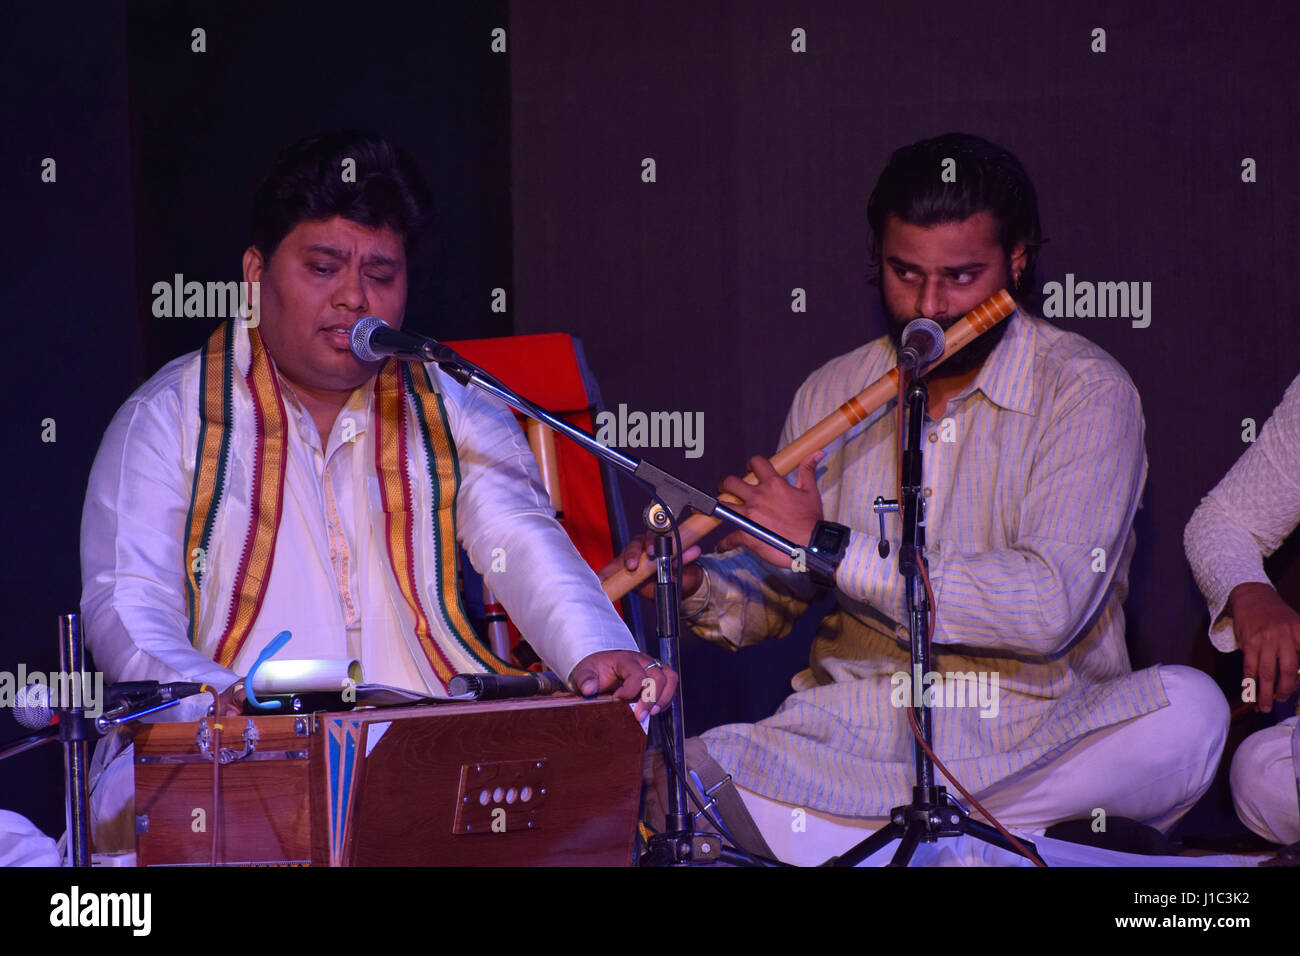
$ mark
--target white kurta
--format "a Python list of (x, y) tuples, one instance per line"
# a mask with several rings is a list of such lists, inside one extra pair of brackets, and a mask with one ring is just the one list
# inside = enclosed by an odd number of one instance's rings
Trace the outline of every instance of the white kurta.
[(1239, 647), (1227, 607), (1230, 592), (1241, 583), (1270, 583), (1263, 564), (1300, 524), (1300, 375), (1290, 384), (1278, 406), (1228, 473), (1203, 499), (1185, 528), (1184, 541), (1189, 564), (1210, 611), (1209, 637), (1216, 648), (1227, 653)]
[[(199, 424), (199, 352), (170, 362), (126, 401), (106, 431), (89, 479), (81, 532), (83, 628), (88, 646), (106, 680), (206, 681), (222, 689), (237, 679), (278, 631), (290, 629), (294, 637), (277, 658), (359, 659), (367, 681), (441, 693), (407, 626), (410, 612), (395, 594), (383, 536), (370, 423), (373, 379), (353, 392), (323, 447), (317, 428), (281, 377), (289, 432), (284, 501), (275, 555), (262, 609), (232, 668), (222, 668), (188, 641), (183, 552)], [(583, 657), (600, 650), (636, 648), (634, 640), (553, 514), (530, 449), (511, 412), (484, 392), (468, 390), (429, 366), (434, 387), (441, 391), (462, 477), (456, 507), (457, 533), (471, 561), (548, 667), (566, 677)], [(224, 622), (231, 562), (210, 563), (197, 644), (208, 647)], [(248, 527), (219, 508), (213, 534), (238, 548)], [(162, 714), (163, 719), (194, 720), (210, 706), (205, 698), (194, 698)], [(231, 469), (242, 474), (250, 470), (251, 447), (231, 447)], [(95, 765), (100, 771), (117, 747), (101, 747)], [(426, 601), (438, 593), (433, 582), (421, 582)], [(417, 546), (433, 550), (431, 535), (417, 535)], [(437, 567), (430, 554), (423, 566)]]
[[(91, 473), (82, 525), (83, 623), (88, 644), (107, 679), (206, 680), (222, 688), (232, 682), (280, 629), (290, 628), (294, 637), (279, 657), (361, 659), (367, 681), (438, 691), (425, 680), (400, 625), (407, 611), (392, 600), (386, 546), (372, 518), (378, 492), (365, 467), (374, 458), (369, 425), (372, 381), (355, 391), (338, 418), (323, 450), (315, 424), (281, 380), (289, 419), (284, 505), (270, 578), (261, 612), (232, 669), (221, 668), (188, 643), (182, 556), (184, 523), (189, 504), (198, 427), (197, 352), (168, 364), (126, 402), (110, 424)], [(599, 650), (636, 647), (632, 637), (554, 517), (528, 444), (509, 411), (484, 393), (470, 392), (432, 369), (443, 396), (463, 475), (457, 505), (457, 530), (471, 560), (533, 646), (556, 672), (566, 676), (582, 657)], [(219, 516), (215, 533), (242, 537), (247, 528), (224, 525)], [(224, 608), (216, 600), (205, 602), (205, 615)], [(224, 582), (213, 581), (203, 589), (219, 593)], [(235, 460), (252, 450), (233, 448)]]
[[(1184, 543), (1191, 568), (1207, 604), (1210, 616), (1209, 638), (1216, 648), (1227, 653), (1239, 648), (1227, 600), (1233, 589), (1243, 583), (1270, 583), (1263, 564), (1300, 525), (1300, 375), (1291, 384), (1258, 435), (1224, 477), (1203, 499), (1185, 529)], [(1239, 818), (1253, 831), (1276, 842), (1291, 843), (1300, 837), (1300, 813), (1297, 803), (1300, 773), (1292, 756), (1291, 733), (1295, 720), (1254, 733), (1238, 747), (1231, 767), (1231, 790)]]

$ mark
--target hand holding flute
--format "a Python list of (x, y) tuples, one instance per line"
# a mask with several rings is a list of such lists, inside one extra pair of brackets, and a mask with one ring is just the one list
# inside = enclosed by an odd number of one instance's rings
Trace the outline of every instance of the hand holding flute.
[[(773, 469), (766, 483), (797, 468), (811, 470), (821, 449), (870, 415), (897, 394), (898, 374), (896, 368), (874, 382), (769, 459), (751, 458), (751, 470), (758, 461)], [(934, 368), (981, 334), (1015, 312), (1015, 302), (1006, 290), (1001, 290), (970, 311), (946, 331), (944, 353), (930, 365)], [(599, 572), (604, 591), (614, 601), (626, 595), (653, 576), (653, 561), (642, 555), (650, 539), (646, 536), (633, 540), (621, 555)], [(821, 517), (819, 493), (816, 502), (817, 517), (804, 530), (803, 525), (812, 505), (806, 495), (799, 497), (800, 485), (791, 486), (781, 481), (794, 495), (784, 503), (793, 510), (788, 518), (777, 518), (773, 530), (798, 543), (807, 542), (812, 526)], [(694, 545), (719, 524), (721, 520), (698, 514), (681, 523), (680, 530), (685, 562), (693, 561), (700, 551)], [(720, 499), (743, 513), (739, 504), (754, 510), (753, 490), (748, 490), (745, 500), (729, 492), (746, 491), (738, 482), (759, 486), (761, 478), (753, 470), (742, 479), (727, 478)], [(684, 569), (683, 596), (688, 596), (698, 588), (702, 577), (698, 569)], [(773, 486), (761, 493), (769, 505), (776, 503), (785, 493)], [(737, 543), (744, 537), (747, 544), (758, 545), (746, 536), (730, 536), (723, 541)], [(766, 524), (763, 514), (755, 513), (745, 515)], [(803, 538), (791, 536), (803, 533)]]
[[(755, 456), (748, 462), (750, 470), (745, 480), (732, 475), (722, 482), (721, 489), (733, 510), (793, 542), (809, 542), (816, 524), (823, 518), (822, 502), (815, 478), (815, 467), (824, 457), (824, 451), (816, 450), (807, 456), (798, 467), (796, 484), (791, 486), (765, 456)], [(652, 573), (654, 559), (650, 553), (654, 534), (647, 532), (632, 541), (619, 557), (602, 571), (602, 578), (621, 567), (626, 573), (639, 571), (642, 560), (647, 573)], [(744, 545), (762, 558), (777, 566), (789, 567), (789, 557), (738, 529), (718, 542), (719, 552)], [(683, 559), (682, 598), (692, 596), (702, 583), (702, 571), (692, 563), (702, 552), (698, 545), (687, 546)], [(653, 598), (654, 581), (649, 581), (637, 591), (645, 598)]]

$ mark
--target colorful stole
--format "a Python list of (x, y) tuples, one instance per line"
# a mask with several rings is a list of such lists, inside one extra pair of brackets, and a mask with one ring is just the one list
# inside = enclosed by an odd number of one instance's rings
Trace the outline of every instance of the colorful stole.
[[(444, 689), (458, 669), (451, 659), (465, 660), (482, 672), (523, 673), (495, 657), (476, 636), (465, 612), (457, 584), (457, 545), (455, 510), (460, 480), (458, 460), (440, 395), (434, 388), (425, 368), (389, 358), (376, 375), (372, 415), (376, 472), (383, 501), (385, 537), (390, 569), (414, 621), (416, 642)], [(251, 394), (255, 420), (250, 520), (235, 576), (229, 611), (213, 659), (228, 668), (239, 654), (257, 618), (270, 577), (282, 509), (288, 449), (287, 418), (276, 372), (256, 328), (247, 330), (251, 358), (245, 381)], [(201, 415), (190, 507), (185, 528), (187, 604), (190, 642), (196, 644), (201, 600), (215, 597), (202, 591), (215, 519), (226, 492), (234, 419), (236, 378), (236, 318), (214, 331), (201, 350), (199, 383)], [(415, 557), (417, 534), (433, 534), (439, 627), (433, 625), (421, 596)], [(418, 528), (413, 492), (421, 486), (410, 471), (414, 456), (408, 446), (412, 407), (416, 432), (423, 444), (433, 498), (427, 508), (431, 526)]]

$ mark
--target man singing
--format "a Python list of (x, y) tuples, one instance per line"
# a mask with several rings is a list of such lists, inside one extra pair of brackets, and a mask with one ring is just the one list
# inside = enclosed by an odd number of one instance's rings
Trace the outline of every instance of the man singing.
[[(345, 131), (310, 137), (284, 150), (254, 198), (250, 247), (243, 254), (243, 279), (260, 285), (260, 315), (219, 326), (201, 351), (171, 361), (128, 399), (109, 425), (91, 472), (82, 522), (83, 615), (88, 645), (108, 680), (204, 681), (222, 690), (223, 710), (237, 713), (242, 675), (276, 634), (288, 628), (293, 639), (283, 657), (360, 660), (367, 681), (442, 694), (453, 673), (504, 669), (473, 634), (456, 590), (458, 542), (546, 664), (586, 695), (607, 691), (635, 703), (638, 717), (669, 702), (677, 678), (641, 652), (555, 518), (527, 443), (508, 409), (483, 393), (459, 385), (431, 365), (360, 361), (349, 349), (349, 330), (368, 314), (400, 327), (406, 306), (408, 258), (429, 216), (430, 195), (412, 159), (373, 134)], [(97, 850), (133, 848), (131, 751), (113, 737), (97, 749), (92, 809)], [(200, 697), (173, 711), (175, 719), (196, 719), (207, 706)], [(355, 178), (341, 174), (347, 159), (355, 164)], [(498, 548), (506, 555), (505, 571), (492, 558)]]

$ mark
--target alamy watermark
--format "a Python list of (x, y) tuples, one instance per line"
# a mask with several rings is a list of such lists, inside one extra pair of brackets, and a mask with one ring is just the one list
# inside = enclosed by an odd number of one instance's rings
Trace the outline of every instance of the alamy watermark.
[[(102, 672), (56, 672), (28, 671), (25, 664), (19, 664), (16, 672), (0, 671), (0, 707), (10, 708), (26, 706), (46, 705), (52, 709), (67, 708), (83, 708), (87, 717), (98, 717), (103, 713), (104, 687)], [(27, 690), (29, 686), (47, 689), (34, 692)]]
[(67, 893), (54, 893), (50, 899), (50, 925), (54, 927), (115, 927), (131, 929), (133, 935), (138, 937), (151, 935), (151, 892), (83, 892), (78, 885), (72, 885)]
[(627, 404), (618, 404), (617, 413), (603, 410), (596, 415), (596, 440), (606, 446), (625, 448), (685, 448), (685, 458), (700, 458), (703, 450), (704, 412), (657, 411), (648, 413), (641, 411), (628, 412)]
[(938, 672), (929, 670), (922, 676), (919, 665), (915, 665), (911, 676), (905, 671), (899, 671), (891, 675), (890, 703), (895, 707), (979, 707), (982, 719), (996, 717), (999, 711), (1000, 678), (997, 671)]
[(1073, 273), (1066, 273), (1065, 283), (1049, 282), (1043, 286), (1043, 315), (1047, 318), (1071, 317), (1096, 318), (1118, 317), (1131, 319), (1133, 328), (1147, 328), (1151, 321), (1151, 282), (1106, 282), (1076, 281)]
[(243, 281), (212, 282), (185, 281), (183, 274), (177, 272), (171, 282), (161, 281), (154, 283), (151, 290), (154, 296), (152, 311), (154, 316), (160, 318), (192, 317), (209, 319), (244, 318), (250, 327), (257, 327), (260, 314), (260, 283)]

